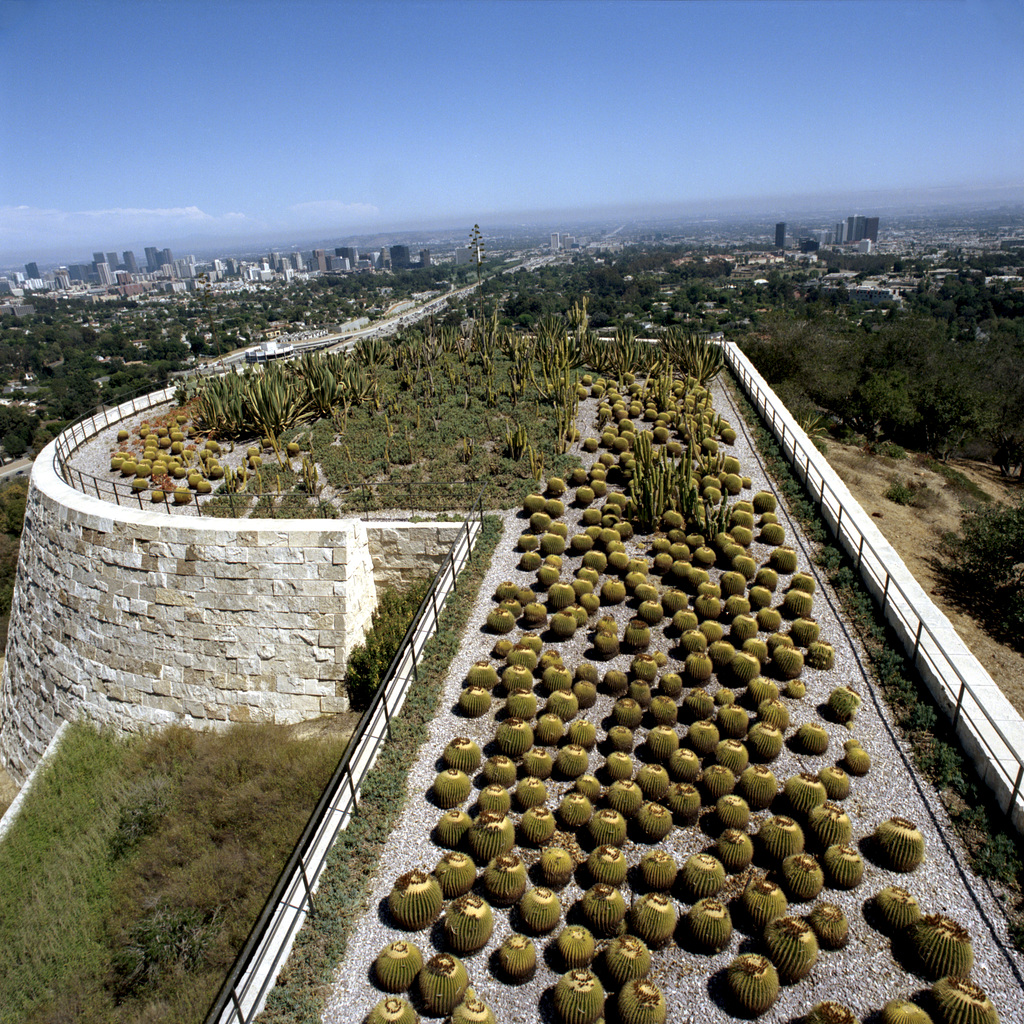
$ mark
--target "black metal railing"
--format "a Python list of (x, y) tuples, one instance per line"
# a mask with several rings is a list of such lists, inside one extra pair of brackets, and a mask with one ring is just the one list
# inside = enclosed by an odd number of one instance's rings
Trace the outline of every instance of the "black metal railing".
[[(866, 585), (880, 603), (883, 614), (894, 625), (914, 666), (928, 683), (927, 668), (945, 692), (932, 694), (950, 716), (955, 731), (966, 721), (972, 742), (982, 747), (992, 770), (979, 772), (992, 788), (1011, 822), (1024, 779), (1024, 751), (990, 713), (983, 699), (947, 651), (942, 637), (926, 622), (927, 611), (936, 611), (932, 602), (922, 595), (911, 595), (888, 570), (887, 557), (867, 538), (821, 470), (824, 459), (734, 342), (724, 345), (727, 362), (763, 421), (778, 440), (782, 450), (840, 544), (852, 558)], [(1005, 787), (1006, 799), (999, 792), (1000, 782)]]
[(435, 634), (446, 597), (457, 588), (457, 576), (468, 561), (483, 524), (483, 494), (482, 490), (458, 533), (384, 677), (355, 730), (345, 752), (288, 859), (206, 1017), (207, 1024), (249, 1024), (260, 1010), (309, 908), (315, 908), (315, 889), (334, 840), (357, 809), (361, 785), (383, 746), (391, 739), (391, 725), (417, 675), (425, 643)]

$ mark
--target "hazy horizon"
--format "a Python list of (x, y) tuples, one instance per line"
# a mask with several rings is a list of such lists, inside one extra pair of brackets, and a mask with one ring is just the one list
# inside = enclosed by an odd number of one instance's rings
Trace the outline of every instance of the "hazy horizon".
[(0, 259), (72, 260), (100, 249), (196, 248), (321, 239), (483, 225), (627, 218), (761, 215), (784, 220), (811, 208), (884, 215), (886, 208), (966, 204), (987, 193), (997, 202), (1024, 202), (1024, 8), (1006, 0), (800, 3), (438, 2), (138, 3), (6, 0), (0, 32), (0, 78), (7, 101), (5, 145), (0, 153)]

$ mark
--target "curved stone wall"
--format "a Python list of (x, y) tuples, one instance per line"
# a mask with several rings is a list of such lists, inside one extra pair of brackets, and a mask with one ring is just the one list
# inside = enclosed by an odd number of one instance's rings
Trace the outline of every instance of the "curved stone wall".
[(15, 780), (24, 780), (60, 724), (85, 710), (93, 719), (129, 730), (180, 721), (202, 724), (235, 721), (293, 722), (348, 708), (341, 684), (348, 653), (362, 640), (377, 598), (366, 525), (358, 520), (226, 520), (141, 511), (102, 502), (67, 486), (54, 471), (52, 443), (36, 458), (30, 485), (0, 696), (0, 757)]

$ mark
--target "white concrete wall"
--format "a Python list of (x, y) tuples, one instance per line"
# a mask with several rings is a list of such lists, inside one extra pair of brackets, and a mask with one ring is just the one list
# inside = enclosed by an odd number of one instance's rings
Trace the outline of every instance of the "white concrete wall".
[(725, 345), (726, 357), (740, 383), (810, 493), (821, 502), (821, 514), (845, 551), (857, 562), (865, 586), (879, 603), (939, 706), (955, 721), (958, 738), (1018, 830), (1024, 832), (1024, 722), (943, 614), (933, 602), (836, 473), (740, 349), (731, 343)]

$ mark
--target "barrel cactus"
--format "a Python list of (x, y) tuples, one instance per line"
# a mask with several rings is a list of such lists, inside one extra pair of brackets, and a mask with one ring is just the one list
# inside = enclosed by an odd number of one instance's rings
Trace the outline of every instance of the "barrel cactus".
[(791, 916), (779, 916), (765, 926), (764, 939), (768, 954), (783, 981), (789, 983), (796, 982), (807, 975), (818, 958), (819, 949), (817, 939), (812, 928), (802, 919)]
[(600, 1018), (603, 1011), (605, 994), (602, 985), (595, 975), (585, 968), (575, 968), (563, 975), (555, 987), (553, 1000), (555, 1008), (560, 1020), (567, 1024), (592, 1024)]
[(483, 884), (489, 898), (498, 906), (509, 906), (518, 901), (525, 891), (527, 884), (527, 872), (526, 865), (517, 854), (510, 852), (497, 856), (488, 862), (483, 874)]
[(621, 845), (625, 840), (627, 832), (626, 819), (618, 812), (610, 808), (604, 808), (593, 815), (588, 823), (588, 827), (592, 840), (599, 845)]
[(741, 899), (744, 910), (752, 924), (758, 929), (762, 929), (770, 921), (777, 917), (784, 915), (789, 905), (784, 892), (780, 886), (764, 877), (760, 877), (751, 881), (744, 890)]
[(511, 795), (505, 787), (492, 783), (484, 787), (478, 794), (478, 804), (481, 810), (495, 811), (503, 815), (507, 813), (511, 806)]
[(734, 791), (736, 784), (736, 776), (728, 767), (718, 764), (708, 766), (702, 773), (699, 780), (710, 801), (715, 802), (721, 797)]
[(716, 800), (716, 813), (718, 820), (725, 829), (742, 829), (746, 827), (750, 818), (750, 808), (747, 802), (740, 796), (736, 794), (727, 794)]
[(771, 723), (758, 721), (748, 732), (747, 741), (748, 748), (755, 754), (758, 759), (769, 762), (775, 760), (781, 752), (783, 744), (783, 737), (781, 728)]
[(804, 752), (813, 756), (821, 756), (828, 749), (829, 741), (829, 735), (824, 726), (816, 722), (806, 722), (798, 728), (796, 735), (796, 741)]
[(640, 808), (643, 802), (644, 795), (638, 784), (630, 779), (619, 779), (612, 783), (607, 792), (606, 797), (609, 806), (626, 817), (633, 817)]
[(857, 850), (848, 845), (836, 844), (828, 847), (823, 856), (824, 866), (834, 886), (840, 889), (851, 889), (859, 885), (864, 873), (864, 863)]
[(532, 940), (522, 934), (512, 934), (500, 946), (497, 954), (499, 966), (506, 976), (514, 982), (522, 982), (533, 976), (537, 965), (537, 956), (536, 949)]
[(493, 913), (487, 901), (471, 893), (459, 897), (449, 904), (444, 921), (445, 939), (450, 948), (459, 953), (469, 953), (481, 949), (488, 941), (493, 931), (494, 924)]
[(758, 840), (767, 855), (773, 860), (780, 863), (788, 857), (804, 851), (805, 837), (802, 829), (796, 821), (788, 816), (778, 815), (763, 821), (757, 834)]
[(467, 854), (457, 851), (449, 851), (441, 857), (434, 870), (434, 874), (437, 879), (444, 899), (453, 899), (463, 895), (470, 891), (476, 879), (476, 866), (472, 859)]
[(515, 832), (513, 823), (500, 812), (483, 810), (476, 818), (467, 832), (470, 846), (474, 857), (483, 863), (509, 851), (515, 843)]
[(641, 807), (636, 816), (636, 823), (645, 840), (649, 842), (658, 842), (667, 836), (673, 826), (672, 814), (670, 810), (661, 804), (654, 802), (648, 802)]
[(883, 853), (892, 869), (901, 872), (912, 872), (924, 859), (926, 846), (924, 837), (915, 824), (902, 817), (894, 817), (880, 823), (875, 830), (874, 839), (878, 847)]
[(831, 644), (818, 640), (808, 645), (805, 663), (810, 667), (817, 670), (830, 670), (834, 667), (835, 651)]
[(420, 1018), (411, 1004), (406, 1000), (398, 996), (389, 996), (377, 1003), (366, 1017), (366, 1024), (418, 1024)]
[(427, 927), (435, 920), (441, 911), (443, 897), (437, 878), (417, 868), (398, 877), (388, 899), (389, 911), (399, 926), (408, 930), (417, 931)]
[(582, 793), (570, 791), (562, 799), (558, 808), (558, 815), (564, 827), (571, 829), (579, 828), (587, 823), (593, 814), (593, 808), (590, 800)]
[(819, 902), (814, 907), (806, 919), (814, 931), (820, 946), (829, 949), (838, 949), (845, 945), (848, 939), (849, 929), (849, 923), (843, 910), (835, 904)]
[(795, 812), (801, 815), (807, 815), (813, 808), (824, 804), (827, 800), (827, 791), (816, 774), (806, 772), (802, 772), (787, 779), (783, 787), (784, 794)]
[(841, 686), (833, 689), (828, 699), (828, 708), (838, 722), (849, 723), (854, 719), (862, 703), (861, 697), (852, 689), (847, 686)]
[(968, 980), (960, 977), (947, 977), (938, 981), (932, 988), (932, 996), (939, 1013), (940, 1024), (999, 1024), (998, 1012), (982, 988)]
[(814, 856), (804, 853), (798, 853), (785, 858), (782, 863), (782, 874), (787, 890), (793, 899), (799, 901), (809, 901), (818, 896), (824, 885), (824, 872)]
[(766, 957), (759, 954), (747, 953), (739, 956), (732, 961), (726, 970), (726, 983), (734, 1000), (742, 1012), (749, 1015), (759, 1015), (765, 1013), (777, 1000), (779, 992), (779, 976), (771, 961)]
[(604, 965), (608, 974), (618, 986), (645, 977), (651, 969), (651, 954), (645, 943), (637, 937), (628, 935), (612, 939), (604, 952)]
[(576, 866), (576, 862), (567, 850), (556, 846), (549, 846), (542, 851), (540, 859), (540, 868), (547, 887), (562, 888), (571, 878)]
[(688, 730), (686, 739), (690, 746), (699, 756), (707, 756), (713, 753), (720, 740), (720, 735), (717, 727), (711, 721), (697, 721), (692, 724)]
[(565, 966), (571, 969), (587, 968), (592, 962), (596, 954), (596, 943), (593, 935), (585, 926), (574, 924), (564, 928), (557, 938), (556, 946)]
[(884, 930), (894, 933), (899, 932), (914, 925), (921, 917), (920, 907), (915, 897), (903, 887), (893, 885), (884, 888), (875, 895), (874, 906), (881, 918)]
[(926, 1011), (916, 1004), (906, 999), (898, 998), (887, 1002), (881, 1012), (881, 1024), (933, 1024), (932, 1018)]
[(763, 810), (770, 806), (778, 791), (778, 782), (772, 771), (763, 765), (750, 765), (740, 776), (738, 783), (739, 791), (752, 810)]
[(942, 914), (932, 914), (921, 918), (912, 925), (911, 939), (916, 956), (926, 977), (933, 980), (946, 976), (967, 977), (974, 963), (973, 949), (969, 934), (959, 923)]
[(422, 953), (415, 944), (404, 940), (398, 940), (390, 943), (382, 949), (374, 963), (374, 972), (378, 984), (385, 992), (400, 993), (409, 989), (423, 965)]
[(865, 775), (870, 771), (871, 761), (869, 754), (863, 748), (858, 741), (851, 739), (844, 744), (845, 752), (843, 763), (847, 772), (851, 775), (860, 777)]
[(454, 848), (459, 844), (463, 836), (472, 825), (472, 820), (464, 810), (455, 808), (446, 812), (441, 818), (435, 828), (435, 833), (439, 844), (449, 848)]
[(418, 977), (419, 990), (425, 1010), (433, 1016), (443, 1016), (450, 1013), (461, 1001), (468, 986), (468, 976), (465, 967), (459, 958), (449, 953), (441, 953), (431, 958), (422, 968)]
[(652, 890), (661, 891), (667, 891), (671, 889), (676, 879), (678, 872), (678, 868), (672, 855), (663, 849), (655, 848), (644, 855), (639, 864), (639, 870), (645, 885)]
[(717, 894), (725, 882), (726, 873), (723, 864), (716, 858), (708, 854), (694, 854), (689, 857), (681, 869), (680, 878), (687, 892), (697, 899), (705, 898)]
[(659, 988), (647, 978), (629, 980), (620, 990), (617, 1002), (618, 1014), (622, 1024), (666, 1024), (668, 1008), (665, 997)]
[(808, 1012), (804, 1020), (805, 1024), (860, 1024), (860, 1021), (850, 1008), (843, 1004), (833, 1000), (825, 1000), (814, 1004)]
[(479, 745), (471, 739), (464, 737), (455, 737), (448, 743), (443, 752), (442, 756), (448, 768), (454, 769), (464, 772), (474, 771), (481, 765), (481, 751)]
[(713, 952), (719, 951), (727, 945), (732, 934), (732, 923), (730, 914), (726, 905), (713, 897), (708, 897), (697, 901), (687, 914), (685, 921), (686, 928), (693, 942), (703, 949)]
[(849, 817), (843, 809), (829, 802), (825, 802), (811, 810), (808, 815), (808, 826), (820, 844), (825, 848), (836, 844), (849, 844), (852, 837), (852, 823)]
[(519, 901), (518, 909), (520, 918), (525, 928), (531, 932), (538, 934), (550, 932), (557, 924), (561, 915), (561, 905), (557, 896), (550, 888), (538, 887), (526, 891)]
[(824, 785), (830, 801), (843, 800), (848, 797), (850, 790), (850, 777), (843, 769), (837, 765), (824, 767), (818, 774), (820, 781)]
[(671, 938), (675, 930), (678, 916), (674, 900), (663, 892), (654, 892), (643, 895), (634, 901), (630, 914), (631, 931), (638, 936), (650, 947), (659, 948)]

